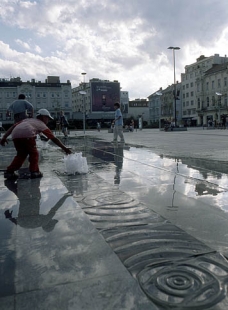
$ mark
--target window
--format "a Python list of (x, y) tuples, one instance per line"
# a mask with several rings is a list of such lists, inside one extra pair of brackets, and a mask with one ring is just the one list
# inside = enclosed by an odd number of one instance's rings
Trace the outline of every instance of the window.
[(206, 82), (206, 90), (209, 90), (209, 82)]
[(198, 108), (200, 108), (200, 99), (199, 97), (197, 101), (198, 105)]
[(214, 81), (212, 81), (212, 89), (214, 89)]
[(186, 84), (186, 89), (190, 88), (189, 87), (189, 84)]
[(224, 87), (228, 86), (227, 85), (227, 77), (224, 77)]
[(216, 97), (212, 96), (212, 106), (215, 106), (215, 98)]
[(218, 79), (217, 83), (218, 81), (218, 88), (222, 87), (221, 86), (221, 79)]
[(220, 107), (221, 103), (221, 96), (218, 96), (218, 104)]
[(193, 82), (191, 82), (190, 86), (193, 87)]
[(191, 100), (191, 105), (194, 105), (194, 100)]
[(191, 95), (192, 98), (194, 96), (194, 92), (192, 90)]
[(209, 107), (209, 97), (207, 97), (206, 101), (207, 99), (207, 107)]
[(224, 105), (227, 106), (227, 94), (225, 94), (224, 97)]

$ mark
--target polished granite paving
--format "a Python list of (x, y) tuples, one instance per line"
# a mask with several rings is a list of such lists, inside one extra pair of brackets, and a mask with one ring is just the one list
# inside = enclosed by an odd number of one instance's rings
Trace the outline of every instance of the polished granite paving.
[[(115, 144), (95, 138), (70, 137), (65, 143), (72, 147), (74, 151), (81, 152), (86, 156), (90, 172), (83, 175), (69, 175), (65, 173), (62, 153), (52, 145), (46, 144), (40, 145), (40, 167), (45, 176), (41, 179), (19, 179), (15, 181), (4, 181), (2, 172), (0, 176), (0, 245), (0, 309), (180, 309), (228, 309), (227, 289), (228, 281), (227, 245), (228, 223), (226, 198), (227, 194), (227, 168), (225, 163), (218, 166), (190, 159), (171, 158), (160, 156), (145, 148), (127, 144)], [(11, 142), (8, 147), (0, 149), (1, 163), (0, 168), (3, 170), (14, 154)]]

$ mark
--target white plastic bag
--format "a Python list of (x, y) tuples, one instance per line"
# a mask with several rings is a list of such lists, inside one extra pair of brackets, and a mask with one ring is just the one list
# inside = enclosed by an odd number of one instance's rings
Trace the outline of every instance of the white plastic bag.
[(82, 153), (80, 152), (81, 153), (76, 153), (65, 156), (63, 160), (65, 164), (65, 171), (69, 174), (77, 174), (75, 173), (83, 174), (88, 173), (88, 169), (87, 160), (85, 157), (82, 157)]

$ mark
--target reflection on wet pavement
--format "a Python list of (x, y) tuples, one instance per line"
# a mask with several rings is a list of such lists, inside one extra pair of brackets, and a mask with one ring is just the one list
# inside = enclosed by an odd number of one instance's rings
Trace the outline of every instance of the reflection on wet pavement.
[[(226, 208), (222, 201), (226, 196), (226, 188), (227, 175), (219, 171), (213, 171), (213, 165), (202, 166), (196, 161), (188, 164), (186, 160), (166, 158), (155, 154), (145, 149), (118, 145), (112, 145), (98, 141), (90, 141), (87, 147), (87, 156), (93, 155), (90, 162), (90, 176), (78, 176), (79, 179), (87, 178), (87, 186), (82, 193), (74, 192), (74, 196), (99, 231), (134, 277), (139, 281), (141, 287), (148, 297), (157, 305), (164, 307), (172, 306), (182, 309), (205, 309), (214, 308), (217, 304), (223, 309), (227, 304), (225, 288), (227, 284), (228, 266), (226, 259), (216, 251), (228, 254), (226, 238), (228, 233)], [(211, 233), (212, 223), (216, 227), (220, 226), (221, 232), (226, 232), (226, 237)], [(61, 178), (69, 191), (72, 184), (68, 177), (60, 174)], [(217, 238), (217, 246), (210, 247)], [(224, 221), (218, 221), (220, 211), (220, 216)], [(225, 171), (220, 165), (221, 170)]]
[[(228, 231), (227, 176), (228, 170), (226, 162), (219, 164), (184, 158), (169, 158), (156, 154), (145, 148), (138, 148), (127, 145), (115, 144), (87, 138), (87, 139), (69, 139), (68, 143), (74, 151), (81, 152), (86, 156), (89, 167), (89, 174), (66, 175), (61, 153), (56, 152), (54, 147), (41, 152), (41, 164), (45, 177), (40, 180), (30, 180), (6, 181), (0, 188), (1, 207), (0, 228), (1, 256), (1, 298), (28, 291), (32, 300), (36, 299), (34, 292), (42, 297), (51, 294), (57, 298), (65, 292), (72, 304), (71, 310), (77, 307), (78, 299), (74, 299), (75, 295), (82, 296), (82, 286), (92, 293), (95, 301), (113, 280), (115, 293), (110, 297), (104, 296), (103, 309), (107, 309), (110, 302), (117, 309), (127, 309), (130, 298), (137, 309), (216, 309), (228, 309), (227, 287), (228, 283), (228, 248), (227, 241)], [(132, 283), (133, 292), (125, 291), (124, 295), (128, 297), (123, 301), (118, 301), (118, 287), (122, 284), (121, 291), (130, 284), (126, 267), (134, 279), (136, 279), (148, 299), (144, 299)], [(21, 306), (26, 304), (26, 295), (19, 294), (17, 299)], [(113, 252), (117, 255), (122, 263), (114, 256)], [(54, 171), (50, 172), (50, 163)]]

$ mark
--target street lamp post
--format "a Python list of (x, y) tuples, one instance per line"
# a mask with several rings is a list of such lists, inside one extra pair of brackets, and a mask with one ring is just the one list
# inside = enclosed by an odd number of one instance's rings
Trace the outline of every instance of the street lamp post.
[(79, 92), (83, 97), (83, 127), (84, 137), (85, 135), (85, 98), (86, 92), (84, 91), (79, 91)]
[[(159, 101), (159, 130), (161, 130), (161, 98)], [(162, 96), (162, 92), (158, 91), (155, 93), (157, 96)]]
[(217, 100), (218, 105), (217, 103), (218, 115), (218, 121), (220, 124), (220, 120), (221, 116), (220, 114), (221, 100), (222, 94), (218, 92), (216, 92), (216, 94), (218, 97), (218, 102)]
[(83, 89), (84, 89), (83, 91), (79, 91), (79, 92), (83, 97), (83, 127), (84, 137), (85, 135), (85, 111), (86, 113), (85, 109), (86, 111), (85, 104), (85, 97), (86, 93), (85, 88), (86, 88), (85, 79), (86, 72), (82, 72), (81, 75), (84, 77), (83, 82)]
[(83, 75), (84, 79), (83, 81), (84, 85), (85, 88), (85, 77), (86, 73), (84, 72), (82, 72), (81, 75)]
[(176, 81), (175, 66), (175, 50), (179, 50), (181, 48), (179, 47), (171, 47), (173, 46), (167, 48), (173, 50), (173, 57), (174, 73), (174, 92), (173, 90), (174, 94), (173, 94), (174, 96), (174, 118), (175, 128), (176, 126)]

